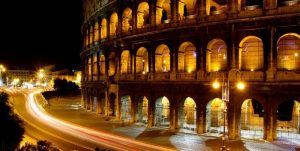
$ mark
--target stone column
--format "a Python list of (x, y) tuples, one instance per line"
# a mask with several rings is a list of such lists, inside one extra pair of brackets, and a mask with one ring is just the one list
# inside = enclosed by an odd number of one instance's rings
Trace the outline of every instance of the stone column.
[(206, 110), (205, 106), (197, 106), (196, 111), (197, 112), (196, 115), (196, 131), (198, 134), (202, 134), (205, 133), (206, 121), (205, 123), (206, 117)]
[(268, 10), (277, 8), (277, 0), (263, 0), (263, 9)]
[(277, 133), (276, 135), (277, 123), (277, 115), (276, 111), (277, 111), (276, 107), (276, 103), (274, 106), (274, 102), (277, 102), (275, 98), (273, 97), (268, 97), (266, 101), (266, 110), (264, 118), (264, 139), (266, 139), (268, 141), (274, 141), (272, 140), (276, 139)]
[[(238, 130), (239, 122), (239, 117), (240, 111), (239, 113), (240, 108), (236, 105), (238, 103), (235, 101), (239, 100), (239, 98), (234, 96), (234, 95), (235, 94), (231, 92), (232, 95), (230, 95), (230, 99), (231, 98), (229, 103), (227, 103), (227, 121), (228, 135), (229, 139), (237, 139), (239, 136), (239, 128)], [(239, 91), (240, 92), (234, 92), (236, 93), (243, 93)]]
[(240, 53), (237, 53), (236, 44), (236, 37), (234, 24), (232, 24), (231, 27), (231, 32), (230, 37), (227, 38), (227, 43), (229, 44), (228, 51), (229, 52), (228, 55), (228, 59), (230, 59), (229, 62), (229, 66), (228, 64), (229, 69), (237, 69), (238, 67), (238, 57), (240, 56), (236, 55)]
[(108, 88), (105, 88), (105, 115), (108, 116), (109, 116), (110, 109), (109, 105), (110, 107), (109, 96), (108, 95), (109, 91), (108, 93)]
[(99, 52), (95, 55), (97, 55), (97, 81), (100, 81), (100, 56)]
[(198, 12), (200, 20), (204, 20), (207, 15), (207, 11), (206, 4), (207, 6), (206, 1), (208, 0), (197, 0), (201, 2), (199, 3), (198, 4), (199, 9), (197, 10), (200, 12)]
[(276, 48), (277, 50), (276, 43), (274, 43), (274, 39), (276, 32), (276, 28), (274, 27), (268, 27), (268, 33), (265, 40), (267, 45), (263, 47), (268, 51), (264, 51), (264, 53), (268, 52), (268, 55), (266, 55), (267, 63), (267, 69), (266, 73), (267, 81), (274, 81), (275, 79), (276, 70), (277, 64), (277, 53)]
[(236, 15), (241, 8), (241, 6), (239, 2), (241, 0), (229, 0), (228, 2), (229, 12), (227, 12), (231, 15)]
[(132, 96), (131, 101), (131, 123), (135, 123), (137, 120), (136, 119), (136, 115), (138, 107), (138, 100), (137, 102), (138, 98), (136, 96)]
[(178, 20), (178, 0), (171, 0), (171, 14), (172, 18), (171, 18), (173, 23), (176, 23)]
[(121, 120), (121, 96), (120, 98), (118, 94), (116, 94), (116, 98), (114, 99), (118, 101), (114, 103), (116, 103), (116, 107), (115, 112), (116, 118), (117, 120)]
[(175, 131), (176, 127), (178, 127), (178, 106), (177, 106), (173, 103), (171, 103), (170, 108), (170, 129), (174, 131)]
[(135, 3), (133, 3), (132, 16), (132, 29), (134, 32), (137, 28), (137, 11), (138, 5), (137, 7)]
[(149, 6), (149, 10), (150, 24), (151, 26), (155, 26), (156, 24), (156, 2), (155, 4), (156, 0), (155, 2), (154, 0), (150, 2)]
[(148, 98), (148, 123), (147, 127), (153, 127), (155, 123), (154, 124), (155, 117), (154, 119), (155, 113), (154, 115), (155, 111), (155, 103), (151, 97), (151, 101), (150, 98)]

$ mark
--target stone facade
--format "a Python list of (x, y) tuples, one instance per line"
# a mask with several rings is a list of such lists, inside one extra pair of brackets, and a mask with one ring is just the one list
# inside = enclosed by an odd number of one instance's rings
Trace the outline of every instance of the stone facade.
[[(295, 0), (285, 1), (265, 0), (261, 3), (253, 3), (248, 0), (221, 2), (216, 0), (187, 0), (183, 1), (177, 0), (101, 0), (84, 0), (84, 14), (85, 20), (82, 28), (84, 46), (81, 56), (84, 67), (82, 75), (82, 106), (90, 110), (108, 116), (114, 117), (119, 120), (129, 117), (131, 123), (138, 122), (139, 104), (140, 97), (146, 97), (148, 101), (148, 115), (147, 126), (152, 127), (156, 124), (157, 100), (163, 96), (169, 100), (169, 123), (168, 127), (172, 130), (180, 130), (181, 109), (187, 97), (194, 99), (195, 105), (195, 133), (207, 133), (208, 115), (207, 106), (211, 100), (222, 97), (221, 89), (215, 90), (212, 86), (213, 82), (228, 79), (230, 83), (229, 91), (231, 100), (227, 103), (227, 126), (229, 138), (236, 139), (240, 137), (241, 131), (241, 110), (243, 102), (248, 99), (256, 100), (263, 106), (263, 138), (269, 140), (277, 139), (277, 125), (278, 107), (283, 102), (289, 100), (300, 100), (300, 41), (300, 3)], [(122, 101), (123, 96), (128, 97), (129, 113), (123, 114)], [(243, 91), (238, 90), (234, 85), (241, 80), (247, 85)]]

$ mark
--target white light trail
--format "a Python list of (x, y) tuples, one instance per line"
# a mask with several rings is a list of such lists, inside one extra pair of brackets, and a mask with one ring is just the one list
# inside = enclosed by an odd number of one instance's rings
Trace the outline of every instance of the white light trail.
[(35, 92), (29, 93), (28, 96), (28, 102), (26, 106), (28, 111), (36, 118), (43, 121), (49, 125), (65, 133), (67, 133), (73, 136), (93, 142), (97, 144), (109, 147), (118, 150), (122, 150), (126, 151), (131, 150), (160, 150), (167, 151), (174, 150), (169, 148), (146, 143), (123, 137), (117, 135), (111, 134), (101, 131), (95, 130), (85, 127), (71, 123), (66, 122), (62, 120), (57, 119), (48, 114), (41, 106), (36, 103), (37, 99), (33, 96), (41, 92), (36, 91)]

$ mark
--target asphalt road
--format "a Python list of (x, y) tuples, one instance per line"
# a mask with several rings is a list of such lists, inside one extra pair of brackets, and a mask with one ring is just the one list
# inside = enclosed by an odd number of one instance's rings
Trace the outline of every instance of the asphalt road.
[(93, 150), (97, 147), (101, 148), (105, 148), (113, 150), (124, 150), (128, 151), (133, 150), (143, 150), (148, 151), (162, 150), (167, 151), (172, 149), (146, 143), (123, 137), (120, 136), (98, 131), (70, 123), (57, 119), (46, 113), (41, 106), (41, 105), (44, 100), (40, 93), (36, 92), (33, 90), (10, 90), (11, 101), (14, 105), (15, 111), (25, 122), (25, 128), (26, 132), (25, 135), (30, 138), (36, 140), (47, 140), (52, 142), (62, 150), (78, 150), (82, 151), (89, 150)]

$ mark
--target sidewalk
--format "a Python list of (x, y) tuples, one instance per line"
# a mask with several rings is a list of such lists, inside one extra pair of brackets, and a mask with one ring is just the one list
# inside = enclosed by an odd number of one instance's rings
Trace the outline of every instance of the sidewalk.
[[(149, 143), (173, 148), (177, 150), (194, 151), (198, 150), (205, 151), (211, 151), (220, 150), (222, 142), (221, 142), (220, 138), (211, 137), (202, 135), (179, 133), (173, 132), (166, 129), (152, 128), (146, 128), (146, 127), (133, 124), (125, 123), (125, 127), (122, 127), (122, 123), (117, 121), (113, 119), (107, 120), (107, 118), (102, 115), (98, 115), (84, 109), (81, 109), (80, 104), (80, 96), (75, 97), (57, 98), (48, 100), (50, 105), (45, 108), (47, 112), (56, 117), (63, 120), (76, 124), (98, 130), (107, 132), (142, 141)], [(295, 150), (296, 145), (288, 144), (278, 141), (272, 143), (263, 141), (242, 139), (242, 140), (227, 141), (226, 146), (230, 147), (230, 151), (245, 151), (249, 150), (254, 151), (291, 151)]]

